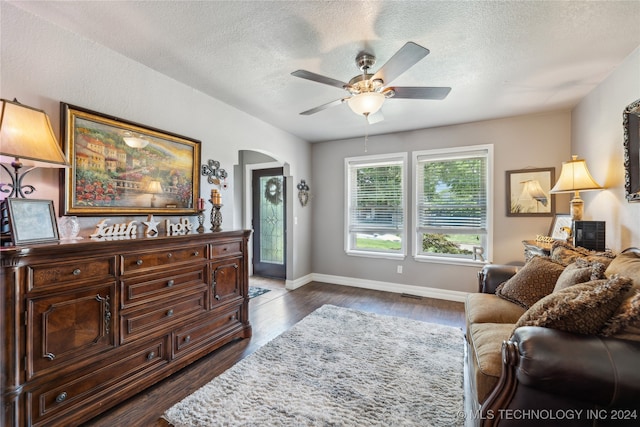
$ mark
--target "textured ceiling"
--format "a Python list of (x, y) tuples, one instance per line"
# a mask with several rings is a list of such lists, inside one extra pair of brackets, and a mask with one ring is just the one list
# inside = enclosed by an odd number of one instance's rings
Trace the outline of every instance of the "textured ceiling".
[(453, 90), (443, 101), (388, 99), (382, 109), (385, 121), (368, 126), (371, 135), (570, 108), (595, 87), (640, 44), (640, 1), (511, 1), (507, 2), (395, 1), (162, 1), (81, 1), (10, 1), (12, 4), (107, 47), (198, 90), (311, 142), (362, 136), (366, 130), (366, 119), (351, 112), (345, 103), (310, 116), (302, 116), (298, 113), (345, 96), (347, 91), (294, 77), (289, 73), (300, 68), (346, 82), (359, 73), (354, 58), (363, 49), (379, 58), (374, 71), (409, 40), (430, 49), (431, 53), (392, 83), (398, 86), (449, 86)]

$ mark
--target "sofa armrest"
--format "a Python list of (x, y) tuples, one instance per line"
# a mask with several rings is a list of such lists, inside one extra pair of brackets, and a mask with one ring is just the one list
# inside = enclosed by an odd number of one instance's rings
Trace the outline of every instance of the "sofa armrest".
[(518, 271), (520, 267), (510, 265), (490, 264), (486, 264), (478, 273), (478, 277), (479, 293), (489, 293), (494, 294), (498, 286), (514, 275)]
[(516, 347), (519, 354), (515, 374), (519, 383), (547, 393), (568, 396), (604, 407), (618, 407), (637, 408), (640, 404), (640, 370), (637, 365), (640, 358), (640, 342), (608, 338), (592, 335), (580, 335), (542, 327), (522, 327), (517, 329), (510, 341)]

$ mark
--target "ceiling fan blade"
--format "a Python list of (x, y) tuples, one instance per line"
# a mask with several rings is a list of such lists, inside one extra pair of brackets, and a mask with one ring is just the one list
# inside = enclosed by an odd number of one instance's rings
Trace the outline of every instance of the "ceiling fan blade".
[(343, 89), (350, 86), (346, 83), (329, 77), (324, 76), (304, 70), (297, 70), (293, 72), (292, 71), (291, 75), (301, 78), (325, 84)]
[(378, 111), (372, 114), (367, 115), (367, 120), (369, 124), (374, 124), (380, 122), (384, 120), (384, 117), (381, 110), (378, 110)]
[(311, 109), (300, 113), (300, 115), (310, 115), (331, 107), (339, 105), (346, 101), (349, 98), (345, 98), (341, 99), (338, 99)]
[(407, 42), (404, 46), (393, 55), (375, 74), (372, 78), (373, 80), (380, 79), (387, 85), (392, 81), (429, 54), (429, 50), (412, 42)]
[(424, 99), (441, 100), (445, 98), (452, 89), (449, 87), (393, 87), (392, 89), (395, 93), (393, 98), (408, 99)]

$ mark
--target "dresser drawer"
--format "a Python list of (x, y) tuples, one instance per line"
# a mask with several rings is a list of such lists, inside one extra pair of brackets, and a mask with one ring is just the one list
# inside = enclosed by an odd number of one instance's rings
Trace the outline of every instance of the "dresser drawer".
[(174, 353), (177, 358), (183, 353), (191, 351), (202, 345), (205, 345), (212, 340), (217, 339), (237, 328), (241, 329), (243, 326), (241, 322), (241, 306), (236, 306), (229, 309), (212, 318), (207, 319), (194, 326), (185, 327), (179, 330), (175, 333), (174, 344)]
[(178, 247), (153, 251), (147, 251), (121, 255), (121, 268), (123, 274), (128, 274), (134, 272), (165, 268), (170, 265), (175, 265), (183, 263), (192, 263), (207, 260), (207, 244), (203, 244), (186, 247)]
[(206, 286), (207, 278), (207, 268), (205, 264), (204, 266), (193, 267), (150, 275), (136, 276), (126, 279), (122, 281), (121, 304), (121, 308), (124, 309), (138, 305), (156, 301), (160, 299), (170, 297), (189, 289), (196, 287)]
[(230, 256), (238, 256), (242, 255), (242, 247), (241, 242), (234, 241), (230, 242), (215, 244), (212, 245), (212, 257), (215, 258)]
[(116, 256), (110, 256), (102, 258), (84, 258), (75, 260), (44, 264), (36, 264), (28, 266), (28, 278), (29, 290), (51, 287), (70, 282), (96, 280), (115, 277), (116, 267)]
[(173, 325), (183, 321), (190, 317), (207, 312), (207, 300), (209, 292), (208, 287), (204, 286), (195, 293), (177, 298), (170, 298), (158, 304), (131, 311), (127, 313), (121, 311), (121, 344), (123, 344), (139, 338), (148, 336), (158, 331), (163, 332)]
[(168, 337), (163, 337), (153, 342), (132, 350), (125, 355), (117, 358), (115, 363), (104, 363), (96, 369), (92, 369), (89, 373), (68, 381), (50, 381), (43, 387), (27, 393), (27, 404), (34, 426), (56, 424), (65, 425), (64, 418), (52, 421), (51, 417), (60, 417), (65, 414), (90, 404), (91, 401), (101, 401), (110, 397), (110, 389), (121, 388), (126, 384), (137, 381), (148, 372), (167, 364), (170, 358), (170, 353), (168, 349)]

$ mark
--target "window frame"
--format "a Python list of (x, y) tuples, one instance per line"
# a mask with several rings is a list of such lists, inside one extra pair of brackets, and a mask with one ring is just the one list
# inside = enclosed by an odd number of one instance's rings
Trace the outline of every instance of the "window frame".
[[(421, 262), (427, 262), (462, 265), (484, 265), (492, 262), (493, 252), (493, 220), (494, 186), (493, 182), (494, 168), (494, 153), (493, 144), (484, 144), (480, 145), (455, 147), (427, 150), (415, 151), (412, 154), (412, 184), (414, 188), (412, 194), (412, 221), (414, 232), (412, 237), (414, 241), (412, 253), (414, 260)], [(477, 260), (453, 256), (449, 254), (436, 255), (422, 253), (422, 233), (420, 229), (418, 215), (418, 203), (421, 190), (421, 184), (417, 182), (418, 178), (418, 169), (421, 158), (430, 157), (445, 159), (467, 154), (477, 153), (482, 151), (486, 157), (486, 185), (487, 199), (486, 222), (486, 247), (483, 256), (485, 260)]]
[[(406, 258), (408, 245), (408, 194), (408, 152), (398, 152), (385, 154), (350, 157), (344, 158), (344, 171), (345, 175), (344, 180), (345, 189), (344, 230), (344, 250), (347, 255), (375, 258), (402, 259)], [(353, 189), (351, 187), (351, 173), (352, 167), (377, 166), (375, 165), (383, 166), (392, 163), (399, 163), (402, 168), (402, 183), (401, 187), (402, 197), (401, 207), (403, 215), (403, 221), (401, 229), (399, 229), (401, 236), (401, 248), (398, 252), (393, 252), (370, 250), (365, 250), (354, 248), (354, 242), (351, 231), (351, 198)]]

